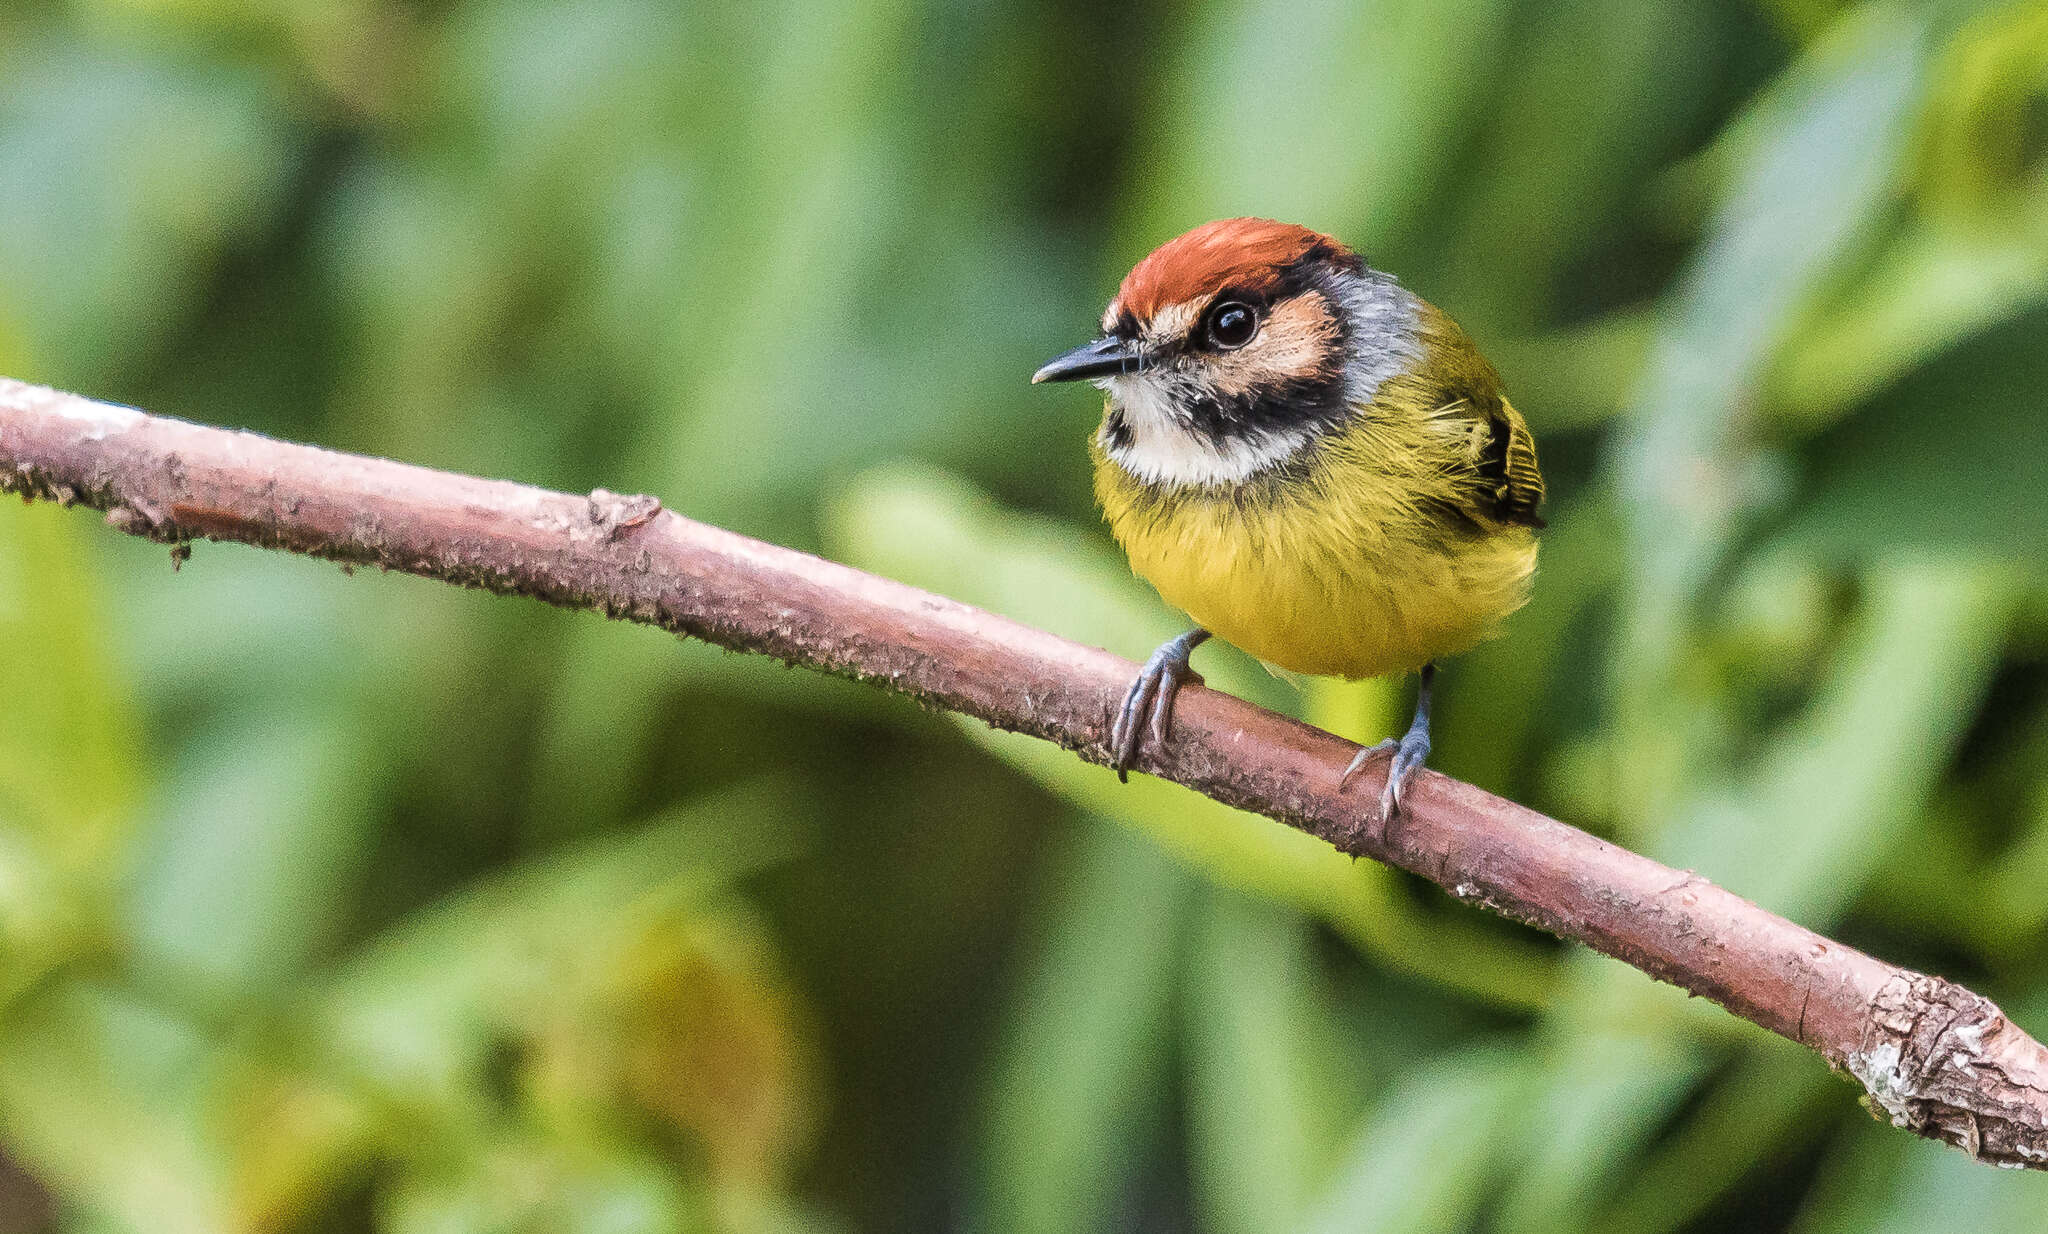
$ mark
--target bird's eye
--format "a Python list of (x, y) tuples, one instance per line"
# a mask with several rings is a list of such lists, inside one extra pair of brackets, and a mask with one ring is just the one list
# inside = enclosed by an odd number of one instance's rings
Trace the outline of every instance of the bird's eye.
[(1208, 313), (1205, 327), (1208, 338), (1217, 348), (1234, 349), (1242, 347), (1251, 341), (1258, 331), (1258, 320), (1253, 308), (1240, 302), (1226, 301), (1215, 305)]

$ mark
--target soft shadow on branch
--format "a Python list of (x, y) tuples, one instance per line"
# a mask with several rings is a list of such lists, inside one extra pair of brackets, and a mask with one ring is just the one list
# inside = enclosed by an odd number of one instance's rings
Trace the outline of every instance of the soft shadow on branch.
[[(0, 490), (103, 510), (112, 527), (171, 543), (200, 537), (289, 550), (588, 609), (867, 682), (1063, 746), (1101, 763), (1109, 721), (1135, 668), (1128, 661), (889, 580), (681, 518), (650, 497), (574, 496), (206, 428), (0, 378)], [(1229, 696), (1193, 686), (1179, 699), (1170, 749), (1145, 748), (1140, 769), (1311, 833), (1347, 853), (1395, 864), (1441, 885), (1458, 898), (1595, 948), (1811, 1049), (1864, 1084), (1874, 1108), (1896, 1124), (2001, 1165), (2048, 1168), (2048, 1052), (1985, 999), (1946, 980), (1901, 969), (1812, 933), (1692, 874), (1671, 869), (1471, 786), (1425, 770), (1411, 787), (1409, 811), (1386, 836), (1374, 826), (1383, 763), (1367, 769), (1340, 795), (1336, 783), (1356, 745)]]

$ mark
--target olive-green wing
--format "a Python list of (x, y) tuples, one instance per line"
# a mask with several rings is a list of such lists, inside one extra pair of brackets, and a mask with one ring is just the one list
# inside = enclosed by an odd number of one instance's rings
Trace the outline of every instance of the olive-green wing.
[(1477, 520), (1542, 528), (1546, 524), (1537, 512), (1545, 491), (1534, 440), (1525, 420), (1502, 394), (1499, 376), (1460, 327), (1434, 307), (1425, 305), (1421, 314), (1422, 331), (1430, 353), (1442, 413), (1470, 422), (1470, 459), (1472, 483), (1463, 514)]

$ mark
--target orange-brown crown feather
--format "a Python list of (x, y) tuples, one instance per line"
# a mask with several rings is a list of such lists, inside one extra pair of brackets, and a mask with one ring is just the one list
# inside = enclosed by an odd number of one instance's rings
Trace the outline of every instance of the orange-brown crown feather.
[(1304, 227), (1256, 218), (1231, 218), (1206, 223), (1166, 242), (1138, 263), (1122, 282), (1115, 309), (1146, 322), (1166, 307), (1207, 297), (1228, 286), (1255, 294), (1273, 289), (1288, 268), (1320, 248), (1336, 259), (1356, 262), (1355, 254), (1336, 240)]

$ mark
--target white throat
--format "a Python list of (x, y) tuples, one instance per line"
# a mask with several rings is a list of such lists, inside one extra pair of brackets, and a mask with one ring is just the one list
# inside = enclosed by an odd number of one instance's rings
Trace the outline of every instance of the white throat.
[(1219, 440), (1188, 425), (1166, 380), (1148, 374), (1111, 377), (1097, 383), (1108, 394), (1113, 410), (1120, 413), (1130, 436), (1127, 442), (1113, 441), (1105, 426), (1101, 439), (1104, 451), (1118, 465), (1143, 484), (1168, 486), (1230, 486), (1240, 484), (1292, 457), (1309, 444), (1313, 434), (1305, 428), (1275, 433), (1247, 434)]
[[(1093, 382), (1109, 397), (1111, 418), (1121, 418), (1124, 434), (1114, 434), (1108, 417), (1097, 438), (1108, 457), (1140, 483), (1172, 487), (1227, 487), (1242, 484), (1289, 460), (1313, 444), (1319, 430), (1309, 425), (1243, 432), (1222, 439), (1197, 429), (1181, 408), (1187, 392), (1178, 388), (1185, 379), (1169, 369), (1103, 378)], [(1346, 399), (1353, 408), (1369, 407), (1384, 381), (1409, 370), (1423, 354), (1417, 338), (1419, 300), (1388, 278), (1375, 272), (1346, 278), (1331, 290), (1349, 325), (1350, 354), (1345, 365)], [(1165, 312), (1160, 318), (1167, 330), (1181, 328), (1192, 314), (1180, 314), (1171, 322)]]

